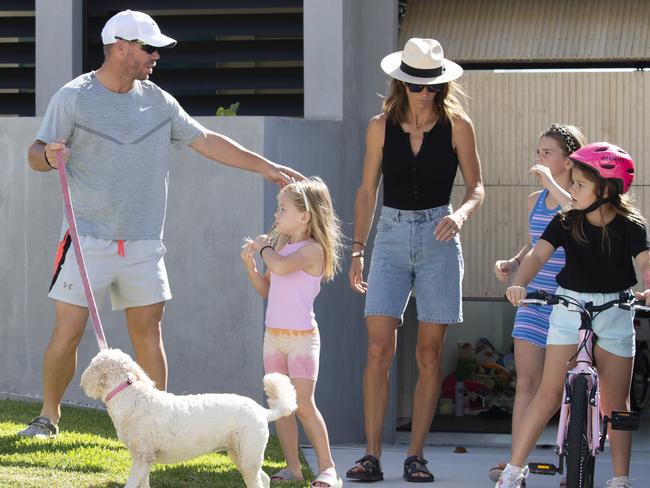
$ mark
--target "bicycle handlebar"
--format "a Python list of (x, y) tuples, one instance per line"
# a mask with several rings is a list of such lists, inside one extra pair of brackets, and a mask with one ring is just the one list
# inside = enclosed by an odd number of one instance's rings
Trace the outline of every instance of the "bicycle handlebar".
[(645, 305), (645, 301), (634, 298), (634, 295), (628, 292), (621, 292), (618, 299), (612, 300), (600, 305), (595, 305), (591, 302), (581, 303), (577, 300), (567, 296), (551, 294), (539, 289), (538, 291), (528, 293), (526, 298), (521, 300), (520, 303), (540, 306), (561, 304), (568, 308), (571, 305), (577, 305), (586, 312), (590, 313), (603, 311), (616, 306), (625, 310), (637, 310), (650, 312), (650, 306)]

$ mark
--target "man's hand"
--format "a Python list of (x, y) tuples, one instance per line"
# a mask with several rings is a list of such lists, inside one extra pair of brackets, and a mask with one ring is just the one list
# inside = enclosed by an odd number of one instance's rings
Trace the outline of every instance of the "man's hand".
[(65, 140), (62, 138), (60, 138), (55, 141), (57, 142), (45, 144), (44, 155), (46, 161), (53, 169), (57, 169), (58, 165), (57, 152), (60, 151), (63, 157), (64, 161), (66, 164), (69, 158), (70, 151), (65, 145)]
[(274, 163), (270, 163), (266, 170), (263, 173), (264, 178), (270, 182), (282, 187), (290, 183), (295, 180), (304, 180), (305, 178), (302, 174), (289, 167), (280, 165)]

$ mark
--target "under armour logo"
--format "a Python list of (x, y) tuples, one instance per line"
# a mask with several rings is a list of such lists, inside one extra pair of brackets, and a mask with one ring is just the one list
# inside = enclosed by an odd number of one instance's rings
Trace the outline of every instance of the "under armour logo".
[(72, 283), (64, 282), (63, 284), (63, 288), (67, 288), (69, 290), (73, 289), (72, 288)]

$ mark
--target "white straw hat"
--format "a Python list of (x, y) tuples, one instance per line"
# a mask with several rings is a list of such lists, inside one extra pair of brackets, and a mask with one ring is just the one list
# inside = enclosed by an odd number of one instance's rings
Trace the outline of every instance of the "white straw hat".
[(407, 41), (403, 51), (398, 51), (385, 56), (381, 62), (381, 69), (391, 77), (409, 83), (428, 85), (444, 83), (459, 78), (464, 71), (458, 64), (444, 58), (443, 49), (439, 42), (433, 39), (412, 38)]
[(148, 15), (142, 12), (126, 10), (116, 14), (108, 20), (102, 30), (102, 40), (104, 45), (115, 43), (120, 38), (131, 41), (138, 40), (155, 47), (166, 47), (170, 48), (176, 46), (176, 40), (163, 34), (155, 21)]

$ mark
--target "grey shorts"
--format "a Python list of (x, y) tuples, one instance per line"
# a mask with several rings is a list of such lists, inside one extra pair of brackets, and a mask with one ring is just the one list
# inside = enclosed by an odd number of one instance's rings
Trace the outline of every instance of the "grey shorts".
[[(119, 241), (100, 239), (88, 236), (80, 236), (80, 243), (90, 283), (98, 307), (109, 290), (113, 310), (150, 305), (172, 299), (164, 261), (165, 247), (161, 240), (135, 240)], [(66, 233), (58, 248), (49, 298), (84, 307), (88, 306), (73, 246)]]
[(371, 257), (364, 316), (380, 315), (394, 317), (401, 321), (412, 290), (416, 296), (417, 317), (419, 321), (431, 323), (446, 324), (462, 322), (462, 282), (464, 267), (460, 240), (458, 235), (448, 242), (438, 241), (433, 234), (436, 225), (452, 211), (450, 205), (418, 211), (405, 211), (383, 206), (377, 225), (377, 230)]

